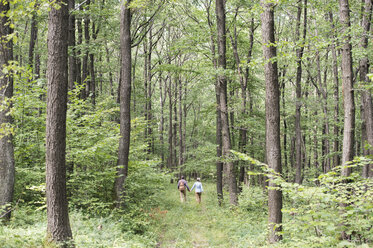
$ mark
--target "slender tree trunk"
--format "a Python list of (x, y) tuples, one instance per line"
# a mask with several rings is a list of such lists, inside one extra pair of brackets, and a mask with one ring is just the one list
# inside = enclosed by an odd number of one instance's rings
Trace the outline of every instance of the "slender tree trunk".
[(66, 1), (58, 1), (55, 3), (60, 6), (58, 10), (52, 6), (49, 13), (48, 30), (48, 53), (47, 76), (48, 87), (47, 100), (46, 139), (46, 187), (47, 209), (47, 219), (48, 223), (47, 228), (48, 238), (55, 242), (66, 242), (72, 239), (72, 234), (69, 221), (68, 208), (68, 204), (66, 192), (66, 166), (65, 162), (66, 138), (66, 112), (67, 108), (68, 66), (68, 7)]
[(68, 59), (68, 89), (71, 90), (74, 88), (74, 82), (76, 82), (77, 72), (75, 44), (75, 15), (71, 12), (75, 7), (75, 0), (69, 0), (68, 3), (69, 14), (68, 33), (68, 46), (71, 50)]
[[(89, 54), (90, 60), (90, 70), (89, 68), (90, 74), (90, 87), (92, 103), (94, 106), (96, 103), (96, 75), (95, 77), (94, 55), (92, 51), (91, 50)], [(95, 41), (97, 37), (98, 28), (97, 31), (95, 27), (95, 22), (92, 22), (92, 40)]]
[[(84, 18), (84, 30), (85, 46), (83, 59), (82, 68), (82, 81), (85, 85), (85, 87), (83, 99), (85, 99), (89, 96), (90, 92), (90, 82), (88, 79), (88, 63), (89, 53), (90, 37), (89, 28), (90, 22), (90, 18), (87, 14)], [(90, 0), (87, 0), (85, 4), (86, 4), (86, 9), (84, 10), (89, 11)]]
[(174, 119), (173, 124), (173, 148), (174, 148), (173, 152), (173, 156), (174, 156), (172, 160), (174, 165), (176, 166), (178, 165), (178, 161), (177, 156), (178, 156), (177, 151), (177, 144), (178, 146), (177, 140), (178, 142), (177, 137), (178, 117), (177, 109), (178, 95), (177, 85), (178, 83), (178, 78), (179, 77), (175, 76), (175, 80), (174, 95), (174, 100), (173, 109), (174, 113), (173, 115)]
[[(160, 106), (161, 110), (160, 117), (160, 141), (161, 145), (160, 149), (161, 157), (161, 169), (162, 169), (165, 163), (164, 144), (164, 106), (166, 94), (166, 93), (167, 92), (163, 93), (163, 84), (161, 74), (159, 77), (159, 82), (160, 100)], [(165, 82), (166, 84), (166, 79)]]
[[(221, 122), (220, 99), (220, 87), (219, 82), (216, 74), (215, 83), (216, 105), (216, 150), (216, 155), (217, 159), (216, 164), (216, 178), (217, 194), (219, 205), (220, 207), (223, 202), (223, 164), (221, 160), (222, 152), (222, 137)], [(207, 21), (209, 26), (210, 34), (210, 40), (212, 59), (215, 71), (218, 67), (218, 63), (216, 57), (216, 46), (214, 36), (213, 24), (211, 18), (210, 11), (211, 5), (206, 5)]]
[[(265, 67), (266, 93), (266, 156), (269, 167), (277, 173), (282, 174), (281, 160), (280, 137), (280, 118), (279, 89), (278, 76), (277, 61), (270, 61), (277, 56), (276, 54), (275, 37), (274, 14), (274, 4), (265, 0), (262, 0), (261, 3), (264, 10), (261, 16), (262, 22), (262, 33), (264, 58), (266, 62)], [(270, 179), (269, 184), (268, 197), (269, 231), (270, 229), (269, 240), (271, 244), (279, 241), (283, 238), (280, 233), (282, 229), (282, 211), (282, 191), (273, 189), (273, 187), (279, 187)]]
[[(366, 144), (366, 142), (371, 146), (373, 146), (373, 107), (371, 90), (363, 90), (361, 94), (361, 102), (363, 115), (362, 116), (362, 120), (365, 125), (365, 129), (362, 130), (363, 144), (363, 148)], [(365, 0), (365, 5), (363, 18), (362, 22), (362, 26), (364, 30), (364, 34), (361, 40), (360, 46), (365, 50), (367, 49), (368, 45), (368, 35), (370, 30), (372, 11), (372, 0)], [(360, 81), (364, 82), (369, 83), (370, 81), (367, 75), (369, 71), (369, 62), (368, 57), (364, 57), (364, 58), (360, 60)], [(369, 177), (373, 177), (373, 165), (365, 165), (363, 171), (363, 177), (367, 178)], [(371, 148), (366, 149), (366, 155), (373, 155), (373, 149)]]
[[(339, 138), (340, 132), (338, 123), (339, 121), (339, 84), (338, 67), (337, 54), (335, 41), (334, 40), (331, 44), (332, 58), (333, 75), (334, 89), (334, 118), (333, 135), (334, 133), (333, 150), (334, 155), (333, 160), (333, 167), (340, 165), (340, 155), (338, 154), (339, 150)], [(335, 29), (333, 21), (333, 16), (332, 12), (329, 12), (329, 20), (330, 20), (333, 32), (332, 35), (333, 39), (335, 39), (335, 35), (334, 31)]]
[(106, 46), (105, 45), (106, 55), (106, 60), (107, 64), (109, 67), (109, 77), (110, 91), (110, 95), (113, 96), (114, 96), (114, 89), (113, 80), (113, 76), (110, 66), (110, 54), (109, 49), (107, 43), (105, 44)]
[(173, 124), (173, 108), (172, 86), (172, 82), (171, 75), (169, 75), (169, 85), (168, 89), (169, 105), (169, 121), (168, 140), (169, 148), (168, 167), (171, 169), (173, 166)]
[[(12, 116), (10, 114), (11, 106), (4, 106), (13, 96), (13, 78), (9, 75), (3, 73), (5, 72), (1, 69), (0, 72), (0, 144), (0, 221), (4, 216), (5, 220), (9, 220), (11, 216), (10, 207), (7, 205), (12, 203), (13, 197), (15, 178), (15, 164), (14, 155), (13, 136), (10, 130), (13, 122)], [(13, 30), (10, 26), (10, 20), (7, 15), (10, 10), (10, 6), (8, 1), (0, 1), (0, 13), (6, 14), (0, 17), (0, 68), (4, 68), (4, 67), (9, 65), (9, 63), (13, 58), (13, 46), (12, 39), (8, 40), (8, 35), (12, 34)], [(2, 208), (6, 205), (5, 209)]]
[[(82, 49), (77, 49), (76, 52), (76, 79), (77, 85), (82, 86), (83, 82), (82, 81), (82, 61), (80, 57), (82, 53)], [(83, 41), (83, 37), (82, 20), (81, 18), (77, 18), (77, 25), (78, 37), (77, 46), (82, 45)], [(80, 99), (85, 99), (85, 88), (82, 88), (80, 92)], [(80, 10), (82, 10), (82, 8), (80, 5)]]
[[(299, 46), (296, 50), (297, 63), (296, 86), (296, 107), (295, 122), (296, 144), (296, 172), (295, 183), (301, 184), (303, 179), (302, 174), (302, 170), (303, 166), (302, 161), (302, 143), (301, 120), (301, 110), (302, 94), (301, 90), (302, 86), (301, 87), (302, 71), (302, 60), (304, 49), (304, 44), (306, 36), (307, 26), (307, 0), (304, 0), (304, 16), (303, 35), (302, 40), (299, 45)], [(296, 42), (299, 42), (300, 38), (300, 34), (301, 16), (302, 10), (303, 0), (298, 0), (298, 9), (296, 27)]]
[(32, 67), (32, 72), (34, 72), (34, 54), (35, 46), (37, 41), (38, 33), (38, 29), (37, 14), (36, 12), (40, 5), (37, 1), (35, 4), (35, 8), (32, 14), (31, 25), (30, 37), (29, 48), (29, 59), (28, 64), (31, 69)]
[(128, 173), (129, 152), (130, 144), (131, 118), (130, 112), (131, 94), (131, 53), (131, 14), (129, 6), (131, 1), (123, 0), (121, 7), (120, 32), (121, 62), (121, 70), (120, 97), (120, 133), (117, 168), (117, 176), (115, 182), (115, 191), (117, 203), (117, 207), (123, 206), (124, 187), (124, 183)]
[(184, 147), (183, 132), (183, 121), (186, 121), (184, 120), (183, 119), (183, 110), (182, 105), (183, 107), (182, 94), (182, 89), (183, 91), (181, 76), (179, 76), (179, 81), (178, 79), (179, 85), (178, 89), (179, 91), (179, 95), (178, 93), (179, 101), (179, 161), (178, 163), (180, 167), (184, 164), (184, 156), (183, 152), (184, 150), (183, 145)]
[[(224, 158), (229, 158), (230, 154), (231, 146), (231, 142), (230, 138), (229, 127), (227, 99), (227, 82), (226, 78), (224, 74), (218, 75), (218, 79), (220, 87), (220, 109), (221, 113), (222, 133), (222, 154)], [(218, 66), (223, 72), (226, 68), (226, 40), (225, 17), (225, 0), (216, 0), (216, 9), (217, 23), (218, 51), (219, 57), (218, 62)], [(229, 187), (230, 201), (232, 205), (237, 205), (237, 186), (235, 173), (234, 162), (228, 161), (224, 163), (227, 169), (227, 174)]]
[[(355, 104), (354, 100), (353, 79), (352, 63), (351, 42), (351, 38), (349, 34), (350, 26), (350, 22), (349, 5), (348, 0), (339, 0), (340, 12), (340, 22), (342, 23), (344, 35), (344, 41), (341, 49), (342, 53), (342, 81), (343, 93), (344, 117), (343, 149), (342, 154), (342, 165), (346, 166), (347, 162), (353, 160), (354, 152), (354, 144), (355, 122)], [(351, 172), (351, 168), (345, 167), (342, 170), (342, 176), (349, 176)]]

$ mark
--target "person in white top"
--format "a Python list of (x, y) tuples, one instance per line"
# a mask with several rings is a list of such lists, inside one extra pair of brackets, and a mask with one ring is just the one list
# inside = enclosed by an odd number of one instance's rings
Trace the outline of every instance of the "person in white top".
[(191, 191), (195, 188), (196, 199), (198, 203), (201, 203), (201, 195), (203, 191), (203, 187), (201, 181), (200, 183), (200, 178), (197, 178), (197, 180), (193, 185), (191, 189)]

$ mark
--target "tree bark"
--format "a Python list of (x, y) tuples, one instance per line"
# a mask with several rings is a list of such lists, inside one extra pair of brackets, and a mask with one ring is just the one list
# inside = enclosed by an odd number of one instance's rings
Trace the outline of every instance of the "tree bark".
[[(270, 61), (277, 56), (276, 52), (275, 39), (274, 12), (274, 4), (266, 0), (261, 0), (262, 7), (265, 9), (261, 16), (262, 22), (262, 28), (263, 50), (264, 58), (266, 62), (265, 67), (266, 95), (266, 156), (269, 167), (277, 173), (282, 174), (280, 140), (280, 113), (278, 71), (276, 60)], [(279, 187), (270, 179), (269, 183), (268, 198), (269, 226), (270, 230), (269, 237), (269, 242), (274, 243), (279, 241), (283, 238), (280, 233), (282, 229), (282, 211), (282, 192), (272, 187)]]
[[(296, 84), (296, 101), (295, 122), (296, 144), (296, 172), (295, 183), (301, 184), (303, 179), (302, 174), (302, 170), (303, 166), (302, 161), (302, 144), (301, 121), (301, 108), (302, 94), (301, 90), (302, 68), (302, 60), (304, 49), (304, 41), (306, 37), (307, 23), (307, 0), (305, 0), (304, 7), (304, 19), (303, 36), (298, 48), (296, 50), (297, 63)], [(298, 0), (298, 7), (296, 27), (296, 42), (299, 42), (300, 38), (300, 28), (301, 22), (302, 4), (303, 0)]]
[[(80, 57), (82, 53), (82, 49), (77, 49), (76, 52), (76, 76), (77, 85), (81, 86), (83, 85), (82, 78), (82, 61)], [(77, 27), (78, 35), (77, 46), (82, 45), (83, 41), (83, 37), (82, 20), (81, 18), (77, 18)], [(80, 93), (79, 95), (80, 99), (85, 99), (85, 87), (81, 88)], [(82, 9), (81, 5), (79, 9), (82, 10)]]
[[(373, 146), (373, 110), (372, 97), (371, 90), (363, 90), (361, 94), (361, 102), (363, 114), (362, 116), (365, 127), (362, 131), (362, 137), (365, 137), (367, 139), (363, 139), (363, 146), (364, 148), (367, 142), (371, 146)], [(364, 32), (360, 45), (365, 51), (368, 46), (368, 35), (370, 30), (372, 11), (372, 0), (365, 0), (365, 5), (362, 23), (362, 25)], [(360, 60), (360, 81), (364, 82), (369, 83), (370, 81), (367, 75), (369, 71), (369, 61), (367, 56), (366, 56)], [(363, 177), (368, 178), (373, 176), (373, 171), (372, 173), (373, 165), (371, 164), (369, 165), (365, 165), (363, 171)], [(366, 155), (373, 155), (373, 148), (365, 149)]]
[(348, 0), (339, 0), (340, 12), (340, 21), (343, 27), (344, 36), (343, 39), (344, 41), (341, 49), (342, 57), (342, 80), (343, 94), (344, 118), (343, 146), (342, 155), (342, 165), (345, 166), (342, 170), (342, 176), (349, 176), (351, 172), (351, 168), (346, 167), (348, 161), (353, 160), (354, 153), (355, 115), (355, 104), (354, 99), (353, 78), (352, 63), (351, 42), (351, 38), (349, 34), (350, 28), (350, 22), (349, 5)]
[(48, 52), (47, 75), (48, 90), (47, 95), (46, 141), (46, 187), (47, 209), (47, 235), (53, 242), (62, 243), (67, 247), (66, 243), (72, 239), (72, 235), (69, 221), (68, 210), (68, 204), (66, 192), (66, 159), (65, 155), (66, 147), (66, 122), (68, 75), (68, 45), (67, 41), (68, 35), (68, 9), (66, 1), (61, 0), (56, 2), (60, 7), (57, 9), (52, 6), (49, 13), (48, 28)]
[[(8, 106), (2, 106), (8, 104), (10, 99), (13, 97), (13, 78), (9, 75), (4, 74), (4, 72), (1, 68), (0, 73), (0, 127), (6, 127), (2, 130), (5, 132), (0, 131), (0, 220), (3, 216), (7, 220), (9, 220), (11, 216), (10, 207), (8, 206), (2, 209), (4, 206), (12, 203), (13, 197), (15, 178), (15, 164), (14, 155), (13, 136), (10, 130), (13, 120), (10, 114), (11, 104)], [(7, 1), (0, 1), (0, 13), (6, 13), (0, 17), (0, 67), (8, 66), (9, 62), (13, 59), (13, 46), (12, 39), (8, 40), (8, 37), (13, 31), (9, 24), (10, 24), (10, 20), (6, 15), (10, 9), (9, 2)]]
[(120, 133), (117, 168), (117, 177), (115, 181), (115, 191), (117, 203), (117, 207), (123, 207), (124, 183), (128, 173), (129, 150), (130, 146), (131, 117), (130, 113), (131, 91), (131, 29), (130, 31), (131, 23), (131, 12), (129, 7), (130, 1), (123, 0), (121, 10), (120, 30), (121, 62), (121, 71), (120, 96)]
[[(221, 123), (220, 100), (220, 87), (219, 82), (215, 74), (215, 84), (216, 106), (216, 158), (217, 156), (216, 165), (216, 178), (217, 194), (219, 206), (221, 206), (223, 202), (223, 164), (221, 160), (222, 152), (222, 136)], [(210, 9), (212, 4), (206, 4), (205, 6), (207, 14), (207, 21), (209, 26), (210, 34), (210, 42), (212, 58), (213, 66), (216, 71), (218, 67), (218, 63), (216, 57), (216, 46), (214, 36), (213, 24), (211, 18)]]
[[(334, 97), (333, 95), (334, 101), (334, 118), (333, 135), (334, 133), (333, 150), (334, 155), (333, 160), (333, 167), (340, 165), (340, 161), (339, 148), (339, 138), (340, 132), (338, 123), (339, 121), (339, 86), (338, 65), (337, 54), (335, 41), (334, 40), (331, 44), (332, 58), (333, 75), (334, 89)], [(333, 39), (335, 39), (335, 35), (334, 30), (335, 30), (333, 20), (333, 16), (332, 12), (329, 12), (329, 19), (331, 23), (333, 32), (332, 35)]]
[(68, 89), (71, 90), (74, 88), (74, 82), (76, 82), (77, 72), (76, 58), (75, 41), (75, 14), (70, 12), (75, 8), (75, 0), (69, 0), (68, 3), (69, 14), (69, 18), (68, 31), (69, 29), (68, 36), (68, 45), (71, 50), (68, 59)]
[(30, 35), (29, 50), (29, 57), (28, 66), (31, 68), (33, 73), (34, 65), (34, 54), (35, 46), (37, 41), (38, 31), (38, 27), (37, 16), (36, 12), (40, 5), (37, 1), (35, 4), (34, 10), (32, 14), (31, 27)]
[[(227, 100), (227, 81), (225, 75), (223, 74), (226, 68), (226, 40), (225, 17), (225, 0), (216, 0), (217, 31), (218, 43), (218, 52), (219, 56), (218, 61), (218, 67), (221, 71), (218, 76), (218, 80), (220, 88), (220, 109), (221, 113), (222, 135), (222, 154), (224, 158), (229, 160), (230, 155), (231, 145), (229, 129), (228, 111)], [(230, 202), (233, 206), (237, 204), (237, 185), (234, 164), (231, 160), (224, 163), (227, 169), (227, 173), (230, 198)]]
[[(82, 83), (85, 84), (84, 96), (82, 93), (83, 99), (85, 99), (89, 96), (90, 92), (90, 82), (88, 79), (88, 65), (89, 51), (90, 39), (89, 28), (90, 22), (90, 18), (87, 14), (84, 18), (84, 35), (85, 43), (84, 54), (82, 62)], [(85, 4), (87, 5), (85, 9), (87, 11), (89, 11), (90, 0), (87, 0)]]

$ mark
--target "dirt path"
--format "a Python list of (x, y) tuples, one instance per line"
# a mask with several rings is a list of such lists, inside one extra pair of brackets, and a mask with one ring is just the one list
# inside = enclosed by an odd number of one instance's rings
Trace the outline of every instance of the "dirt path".
[(202, 204), (197, 204), (193, 192), (188, 193), (186, 203), (181, 203), (179, 197), (178, 192), (174, 189), (170, 189), (165, 192), (165, 211), (167, 211), (159, 220), (156, 233), (158, 234), (158, 243), (157, 247), (200, 247), (232, 247), (229, 243), (229, 230), (228, 226), (230, 222), (229, 214), (223, 209), (218, 207), (215, 191), (215, 185), (206, 183), (204, 186), (205, 191), (202, 196)]

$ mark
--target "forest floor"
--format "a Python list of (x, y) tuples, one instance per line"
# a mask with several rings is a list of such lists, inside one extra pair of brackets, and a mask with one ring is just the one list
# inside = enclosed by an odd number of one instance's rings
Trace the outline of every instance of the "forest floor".
[(256, 217), (250, 218), (244, 217), (242, 212), (237, 210), (228, 208), (229, 204), (226, 202), (224, 207), (218, 207), (215, 184), (207, 183), (203, 183), (204, 189), (202, 196), (202, 203), (198, 204), (195, 199), (194, 191), (187, 194), (187, 202), (181, 204), (179, 194), (174, 185), (164, 192), (164, 209), (156, 209), (157, 215), (153, 218), (158, 218), (157, 225), (153, 228), (158, 237), (158, 247), (220, 247), (259, 247), (265, 244), (265, 219), (264, 215), (256, 213)]
[[(70, 212), (70, 222), (76, 248), (152, 248), (156, 247), (163, 248), (172, 248), (183, 247), (190, 248), (215, 247), (219, 248), (262, 247), (268, 247), (266, 240), (266, 210), (259, 208), (252, 210), (244, 210), (240, 208), (230, 208), (227, 197), (224, 200), (223, 206), (218, 205), (215, 184), (203, 182), (204, 191), (201, 205), (196, 202), (194, 192), (187, 193), (187, 203), (181, 203), (179, 193), (175, 184), (168, 184), (166, 189), (157, 193), (160, 205), (145, 213), (145, 219), (139, 224), (146, 226), (146, 232), (137, 234), (131, 231), (126, 231), (122, 228), (128, 225), (116, 215), (101, 217), (90, 216), (85, 213), (74, 210)], [(23, 206), (17, 209), (14, 213), (12, 220), (6, 225), (0, 225), (0, 248), (56, 248), (45, 243), (46, 225), (46, 210), (37, 210)], [(137, 219), (137, 223), (143, 219)]]

